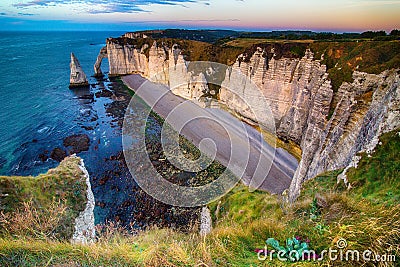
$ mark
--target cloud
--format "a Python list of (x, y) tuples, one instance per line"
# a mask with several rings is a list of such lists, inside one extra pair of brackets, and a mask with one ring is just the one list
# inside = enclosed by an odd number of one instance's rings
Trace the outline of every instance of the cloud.
[(182, 5), (186, 3), (197, 3), (201, 2), (207, 4), (210, 0), (145, 0), (82, 0), (29, 0), (31, 1), (13, 4), (13, 6), (18, 8), (41, 7), (45, 7), (61, 5), (81, 4), (89, 5), (95, 7), (86, 11), (91, 14), (108, 13), (126, 13), (145, 12), (149, 12), (142, 7), (154, 4), (163, 5), (169, 5), (171, 6)]
[(30, 13), (26, 13), (18, 12), (20, 13), (16, 13), (20, 16), (34, 16), (35, 14)]
[(13, 6), (19, 8), (23, 8), (33, 6), (49, 6), (57, 4), (61, 4), (67, 1), (64, 0), (34, 0), (24, 3), (20, 2), (20, 3), (13, 4)]
[(181, 22), (238, 22), (241, 20), (239, 19), (195, 19), (191, 20), (178, 20)]
[(375, 6), (394, 5), (399, 5), (400, 3), (400, 1), (396, 0), (395, 1), (379, 0), (372, 0), (368, 1), (350, 1), (346, 7), (360, 7)]
[(240, 22), (240, 19), (194, 19), (192, 20), (147, 20), (137, 21), (123, 22), (126, 24), (159, 24), (178, 23), (189, 23), (194, 22), (198, 23), (207, 22)]

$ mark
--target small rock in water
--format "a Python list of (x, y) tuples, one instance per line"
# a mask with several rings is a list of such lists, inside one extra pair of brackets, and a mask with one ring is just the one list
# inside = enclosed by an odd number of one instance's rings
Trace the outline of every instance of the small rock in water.
[(91, 114), (91, 110), (89, 109), (81, 109), (80, 112), (81, 116), (85, 117), (89, 117)]
[(106, 204), (107, 203), (101, 202), (96, 202), (96, 206), (99, 206), (101, 208), (105, 208)]
[(60, 162), (67, 156), (66, 152), (60, 148), (56, 148), (51, 152), (50, 157), (51, 158), (56, 161)]
[(39, 156), (38, 156), (41, 161), (43, 162), (47, 161), (48, 157), (45, 153), (41, 153), (43, 154), (39, 154)]
[(98, 92), (95, 93), (95, 96), (98, 98), (102, 97), (111, 98), (113, 96), (113, 92), (112, 92), (109, 90), (103, 89), (105, 90), (102, 90)]
[(87, 94), (79, 96), (78, 95), (78, 99), (91, 100), (93, 101), (94, 99), (94, 95), (92, 94)]
[(92, 126), (81, 126), (82, 128), (88, 131), (90, 131), (94, 130), (94, 127)]
[(68, 137), (64, 139), (63, 143), (65, 147), (72, 147), (70, 153), (73, 154), (79, 153), (83, 151), (88, 151), (89, 149), (90, 144), (90, 140), (88, 136), (84, 134), (80, 134), (78, 135), (73, 135)]

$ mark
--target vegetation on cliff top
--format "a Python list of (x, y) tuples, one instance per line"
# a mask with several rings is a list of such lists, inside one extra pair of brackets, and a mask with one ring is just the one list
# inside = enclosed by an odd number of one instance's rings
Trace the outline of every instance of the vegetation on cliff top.
[(364, 40), (344, 41), (340, 42), (336, 41), (322, 41), (304, 40), (300, 41), (294, 40), (278, 40), (256, 39), (235, 39), (221, 45), (238, 47), (243, 49), (243, 53), (251, 57), (258, 47), (264, 48), (268, 54), (271, 50), (271, 48), (275, 48), (276, 60), (283, 57), (290, 58), (301, 58), (304, 54), (306, 48), (310, 48), (314, 53), (314, 58), (319, 59), (326, 65), (335, 93), (343, 82), (352, 82), (352, 75), (353, 71), (360, 71), (374, 74), (378, 74), (385, 70), (389, 69), (400, 68), (400, 41), (374, 41)]
[[(322, 63), (326, 65), (334, 92), (338, 91), (343, 82), (353, 82), (352, 74), (355, 70), (369, 73), (378, 74), (387, 69), (400, 68), (400, 41), (394, 30), (389, 39), (379, 38), (383, 36), (381, 32), (368, 32), (361, 34), (347, 34), (339, 35), (324, 33), (311, 35), (305, 39), (293, 38), (300, 35), (300, 33), (284, 35), (286, 38), (279, 38), (273, 34), (259, 35), (243, 33), (222, 38), (213, 43), (186, 38), (169, 38), (175, 36), (179, 30), (174, 30), (173, 32), (163, 31), (148, 38), (114, 38), (113, 41), (121, 44), (128, 44), (140, 49), (146, 44), (151, 47), (155, 39), (170, 48), (175, 44), (179, 46), (187, 61), (210, 61), (228, 65), (232, 65), (240, 54), (246, 55), (247, 62), (259, 47), (263, 48), (268, 53), (268, 57), (272, 58), (271, 48), (274, 48), (275, 58), (301, 58), (304, 54), (306, 49), (310, 48), (314, 53), (315, 59), (320, 59)], [(149, 48), (143, 50), (148, 57)], [(220, 88), (211, 85), (213, 89), (217, 90)], [(205, 37), (206, 32), (201, 32)], [(222, 36), (229, 33), (224, 32)], [(281, 34), (285, 32), (275, 32)], [(293, 39), (288, 39), (291, 35)]]
[(387, 69), (400, 68), (400, 41), (365, 41), (363, 42), (315, 42), (310, 45), (311, 49), (315, 52), (315, 58), (321, 58), (322, 54), (324, 55), (322, 63), (326, 65), (331, 79), (334, 91), (336, 91), (344, 81), (348, 82), (352, 82), (352, 73), (357, 70), (360, 71), (374, 74), (378, 74)]
[[(284, 196), (280, 197), (257, 191), (251, 192), (241, 184), (219, 201), (210, 205), (215, 223), (212, 233), (204, 238), (195, 232), (183, 233), (170, 229), (151, 229), (133, 236), (112, 224), (101, 235), (97, 243), (90, 246), (77, 246), (64, 241), (48, 241), (30, 237), (21, 236), (17, 238), (5, 235), (0, 240), (0, 266), (196, 266), (292, 266), (290, 262), (270, 261), (259, 261), (255, 250), (263, 249), (267, 238), (274, 238), (280, 241), (299, 236), (310, 241), (309, 246), (318, 253), (329, 248), (335, 249), (337, 241), (341, 238), (347, 239), (347, 249), (363, 251), (370, 248), (374, 253), (400, 256), (398, 244), (400, 243), (400, 181), (398, 177), (400, 170), (400, 160), (397, 155), (400, 148), (400, 137), (397, 130), (381, 136), (381, 144), (370, 157), (364, 155), (357, 169), (350, 170), (348, 176), (353, 188), (349, 190), (341, 183), (337, 183), (336, 175), (340, 172), (331, 172), (320, 176), (304, 185), (303, 192), (295, 205), (289, 207)], [(295, 266), (374, 266), (373, 262), (353, 261), (331, 261), (326, 259), (321, 262), (298, 261)], [(389, 267), (397, 262), (388, 262)]]
[(0, 236), (47, 239), (67, 240), (72, 237), (75, 219), (78, 215), (80, 211), (83, 211), (86, 204), (86, 186), (84, 174), (79, 167), (80, 159), (76, 157), (69, 157), (62, 161), (58, 167), (36, 177), (32, 177), (0, 176)]
[[(149, 38), (137, 38), (133, 39), (124, 37), (118, 38), (113, 38), (109, 40), (120, 45), (130, 45), (140, 50), (147, 44), (147, 48), (143, 50), (143, 51), (148, 58), (149, 54), (149, 49), (153, 44), (155, 40), (160, 47), (165, 47), (169, 49), (176, 45), (182, 50), (182, 53), (187, 61), (207, 61), (216, 62), (229, 65), (233, 64), (241, 53), (242, 49), (238, 47), (228, 46), (221, 46), (215, 45), (205, 42), (190, 40), (171, 38), (161, 38), (157, 39)], [(168, 52), (167, 54), (167, 60), (168, 58)]]
[(319, 32), (296, 30), (287, 30), (263, 32), (250, 32), (227, 30), (197, 30), (175, 29), (167, 29), (165, 30), (150, 30), (134, 32), (133, 34), (137, 36), (143, 36), (145, 35), (149, 37), (158, 39), (163, 38), (171, 38), (189, 40), (199, 41), (216, 44), (229, 41), (233, 39), (237, 40), (244, 39), (266, 39), (278, 41), (281, 40), (325, 40), (329, 41), (334, 40), (338, 41), (361, 40), (395, 40), (400, 38), (400, 30), (394, 29), (388, 34), (384, 31), (368, 31), (361, 33), (345, 33)]
[[(283, 57), (290, 58), (301, 58), (304, 54), (306, 48), (310, 48), (315, 54), (315, 59), (321, 59), (322, 63), (326, 65), (332, 84), (333, 89), (335, 93), (343, 82), (352, 82), (352, 75), (353, 71), (360, 71), (369, 73), (378, 74), (387, 69), (400, 68), (400, 40), (372, 40), (360, 37), (354, 40), (346, 39), (340, 41), (312, 40), (298, 40), (250, 38), (231, 38), (221, 39), (214, 44), (198, 41), (170, 38), (139, 38), (135, 39), (123, 38), (115, 38), (113, 40), (122, 44), (130, 44), (140, 48), (145, 44), (151, 46), (155, 40), (164, 43), (167, 47), (171, 47), (175, 44), (179, 45), (187, 61), (209, 61), (216, 62), (228, 65), (232, 65), (240, 54), (246, 54), (248, 61), (258, 47), (264, 48), (268, 54), (274, 47), (277, 60)], [(148, 48), (144, 51), (148, 54)]]

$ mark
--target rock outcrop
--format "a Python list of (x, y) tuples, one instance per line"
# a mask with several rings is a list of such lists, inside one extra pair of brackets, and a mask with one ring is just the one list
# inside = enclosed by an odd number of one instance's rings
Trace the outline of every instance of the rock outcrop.
[(71, 71), (70, 76), (70, 88), (79, 87), (85, 87), (89, 85), (86, 74), (84, 72), (78, 60), (73, 53), (71, 53), (71, 57), (70, 70)]
[(108, 58), (107, 49), (107, 45), (100, 50), (100, 51), (95, 63), (94, 67), (95, 77), (102, 77), (104, 76), (101, 69), (101, 65), (102, 61), (104, 58)]
[(201, 236), (205, 236), (211, 232), (212, 228), (212, 221), (211, 214), (209, 208), (205, 206), (205, 207), (202, 208), (201, 215), (200, 234)]
[[(318, 122), (310, 118), (301, 145), (303, 149), (302, 158), (295, 175), (290, 189), (292, 200), (298, 196), (303, 182), (327, 171), (339, 169), (349, 166), (356, 166), (359, 159), (356, 153), (363, 152), (371, 153), (379, 141), (379, 135), (400, 128), (400, 107), (399, 70), (388, 70), (378, 75), (359, 72), (353, 74), (354, 82), (342, 84), (337, 95), (338, 102), (330, 120), (322, 119)], [(345, 172), (338, 178), (345, 180)]]
[(80, 163), (79, 167), (85, 176), (85, 179), (87, 187), (86, 194), (87, 192), (87, 202), (85, 208), (85, 210), (81, 212), (77, 218), (75, 219), (74, 232), (72, 239), (72, 243), (79, 244), (89, 244), (95, 242), (95, 238), (96, 236), (95, 231), (95, 227), (94, 212), (95, 202), (94, 195), (92, 191), (91, 186), (89, 175), (87, 170), (82, 159), (80, 159)]
[(77, 135), (72, 135), (68, 137), (66, 137), (63, 141), (63, 145), (68, 148), (69, 154), (76, 154), (84, 151), (88, 151), (90, 146), (90, 137), (84, 134), (79, 134)]

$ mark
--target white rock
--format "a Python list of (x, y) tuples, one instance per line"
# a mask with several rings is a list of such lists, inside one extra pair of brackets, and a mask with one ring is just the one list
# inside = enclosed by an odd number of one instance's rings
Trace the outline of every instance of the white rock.
[(82, 159), (79, 168), (81, 169), (85, 176), (87, 188), (87, 201), (86, 205), (85, 210), (81, 212), (75, 220), (75, 227), (74, 225), (75, 230), (72, 239), (72, 243), (77, 244), (90, 244), (94, 242), (96, 237), (95, 232), (94, 209), (95, 205), (95, 201), (91, 186), (89, 175), (87, 170)]
[(78, 60), (73, 53), (71, 53), (71, 57), (70, 70), (71, 71), (70, 76), (70, 88), (75, 87), (89, 86), (88, 81), (86, 75), (83, 70)]
[(210, 210), (206, 206), (202, 208), (201, 215), (200, 236), (204, 236), (210, 233), (212, 229), (212, 220)]

